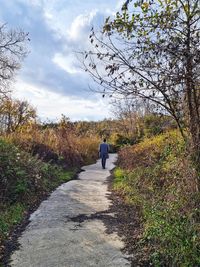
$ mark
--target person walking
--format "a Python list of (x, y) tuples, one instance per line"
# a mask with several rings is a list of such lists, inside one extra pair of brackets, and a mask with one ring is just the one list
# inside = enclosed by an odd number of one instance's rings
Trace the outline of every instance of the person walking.
[(99, 155), (101, 159), (102, 168), (105, 169), (106, 163), (106, 159), (109, 158), (109, 153), (108, 155), (109, 151), (109, 146), (106, 142), (106, 138), (105, 140), (104, 138), (103, 143), (102, 142), (99, 146)]

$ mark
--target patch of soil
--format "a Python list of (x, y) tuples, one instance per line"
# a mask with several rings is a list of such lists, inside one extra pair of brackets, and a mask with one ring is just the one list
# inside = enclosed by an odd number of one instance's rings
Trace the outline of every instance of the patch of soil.
[(151, 266), (150, 262), (148, 261), (146, 253), (143, 247), (140, 242), (140, 238), (143, 231), (143, 227), (140, 214), (140, 211), (138, 207), (126, 203), (123, 197), (120, 193), (113, 190), (113, 181), (114, 177), (113, 174), (107, 179), (108, 188), (111, 193), (109, 196), (112, 202), (112, 204), (108, 212), (112, 212), (115, 213), (116, 223), (114, 229), (111, 222), (111, 225), (110, 225), (104, 221), (106, 226), (107, 226), (108, 232), (117, 230), (118, 235), (121, 237), (125, 245), (122, 251), (130, 256), (129, 260), (131, 261), (131, 267), (137, 267), (141, 266), (143, 267), (147, 267)]
[(11, 231), (7, 239), (3, 242), (3, 246), (2, 255), (0, 258), (0, 264), (2, 264), (2, 266), (9, 267), (9, 260), (12, 253), (14, 251), (18, 249), (20, 245), (18, 242), (18, 238), (20, 237), (22, 232), (23, 232), (30, 221), (29, 220), (30, 215), (35, 211), (43, 200), (47, 199), (47, 197), (49, 196), (45, 195), (36, 202), (25, 214), (23, 219), (21, 223), (15, 226)]

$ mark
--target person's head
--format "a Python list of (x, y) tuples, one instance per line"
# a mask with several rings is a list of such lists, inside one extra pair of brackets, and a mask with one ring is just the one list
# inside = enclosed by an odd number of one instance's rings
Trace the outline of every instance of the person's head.
[(106, 141), (105, 137), (103, 140), (104, 144)]

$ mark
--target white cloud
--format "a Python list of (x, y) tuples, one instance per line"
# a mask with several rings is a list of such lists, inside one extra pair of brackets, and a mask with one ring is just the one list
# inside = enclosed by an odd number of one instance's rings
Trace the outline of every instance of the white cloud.
[(71, 74), (73, 74), (81, 72), (80, 69), (75, 66), (75, 58), (73, 54), (72, 55), (68, 54), (70, 55), (65, 55), (60, 53), (56, 53), (54, 56), (53, 60), (52, 61), (56, 64), (62, 69)]
[(99, 23), (101, 19), (103, 22), (103, 14), (99, 13), (97, 9), (96, 9), (94, 10), (93, 10), (89, 13), (85, 14), (81, 14), (74, 18), (69, 28), (66, 32), (66, 39), (65, 44), (63, 47), (63, 51), (60, 51), (56, 53), (55, 54), (52, 60), (52, 61), (62, 69), (71, 74), (79, 73), (82, 72), (79, 65), (80, 65), (75, 54), (78, 51), (90, 50), (91, 48), (91, 44), (89, 38), (90, 31), (92, 26), (94, 23), (94, 21)]
[(66, 39), (67, 37), (67, 30), (69, 26), (71, 20), (70, 16), (73, 15), (69, 13), (69, 7), (64, 0), (54, 1), (56, 0), (53, 0), (49, 1), (44, 1), (42, 7), (41, 7), (43, 11), (44, 20), (49, 29), (53, 30), (56, 36), (61, 39)]
[[(88, 37), (89, 31), (89, 30), (91, 27), (91, 23), (94, 18), (97, 14), (97, 10), (92, 10), (90, 13), (86, 14), (81, 14), (75, 18), (71, 25), (69, 30), (67, 31), (68, 35), (68, 38), (74, 41), (78, 41), (81, 40), (83, 41), (82, 37)], [(85, 35), (87, 36), (82, 36)]]
[(15, 86), (14, 94), (13, 95), (17, 98), (22, 100), (25, 99), (29, 101), (33, 106), (37, 108), (37, 111), (41, 119), (44, 120), (48, 119), (55, 120), (61, 117), (61, 113), (65, 115), (74, 121), (77, 120), (99, 120), (104, 118), (109, 117), (108, 104), (106, 101), (99, 96), (99, 100), (97, 97), (96, 101), (92, 100), (75, 97), (65, 96), (59, 94), (55, 92), (50, 92), (43, 88), (39, 88), (21, 81), (18, 81)]
[[(110, 0), (110, 2), (105, 0), (96, 2), (92, 0), (88, 1), (72, 0), (65, 1), (67, 0), (44, 0), (39, 2), (43, 11), (44, 18), (49, 28), (53, 30), (59, 34), (61, 38), (66, 38), (68, 33), (72, 39), (77, 38), (78, 30), (87, 25), (89, 26), (89, 24), (97, 12), (105, 15), (105, 17), (115, 14), (116, 6), (116, 0)], [(37, 0), (31, 0), (38, 2)]]

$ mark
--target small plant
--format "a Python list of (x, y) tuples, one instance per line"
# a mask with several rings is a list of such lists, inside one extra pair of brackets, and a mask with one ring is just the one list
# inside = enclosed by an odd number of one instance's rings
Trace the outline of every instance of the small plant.
[(1, 207), (0, 218), (0, 241), (8, 235), (11, 228), (12, 227), (16, 224), (20, 222), (22, 220), (25, 210), (25, 206), (19, 202), (8, 207), (4, 206)]
[[(28, 189), (28, 182), (25, 180), (18, 180), (15, 187), (15, 190), (14, 190), (16, 194), (24, 194)], [(22, 173), (24, 173), (23, 171)]]

